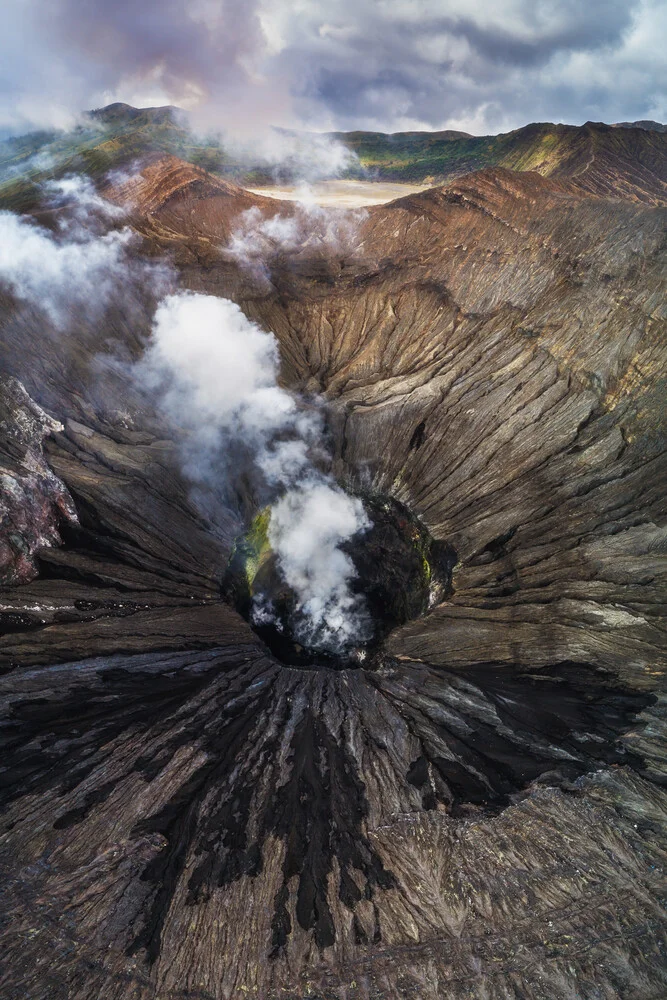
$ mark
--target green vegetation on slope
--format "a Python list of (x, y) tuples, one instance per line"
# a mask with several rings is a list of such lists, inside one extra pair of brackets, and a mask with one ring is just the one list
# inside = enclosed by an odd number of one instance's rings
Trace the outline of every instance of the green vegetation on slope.
[(568, 177), (577, 175), (595, 156), (603, 154), (618, 161), (634, 160), (637, 166), (651, 170), (664, 179), (667, 160), (667, 141), (663, 132), (635, 129), (619, 129), (599, 123), (587, 123), (584, 127), (536, 123), (512, 132), (495, 136), (474, 137), (459, 133), (398, 133), (393, 135), (365, 132), (330, 134), (354, 151), (364, 169), (379, 180), (443, 183), (468, 172), (492, 166), (499, 166), (518, 171), (536, 171), (545, 176)]
[(247, 607), (252, 598), (254, 581), (258, 573), (273, 554), (268, 535), (271, 512), (270, 507), (265, 507), (254, 517), (247, 532), (236, 539), (229, 561), (223, 584), (223, 588), (238, 607)]

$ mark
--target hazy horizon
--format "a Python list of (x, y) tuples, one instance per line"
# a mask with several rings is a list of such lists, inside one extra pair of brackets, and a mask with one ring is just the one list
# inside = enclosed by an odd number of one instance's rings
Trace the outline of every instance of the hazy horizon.
[[(328, 129), (288, 127), (266, 123), (266, 128), (272, 131), (294, 134), (330, 136), (335, 135), (345, 135), (357, 132), (365, 132), (392, 136), (397, 135), (422, 134), (427, 135), (450, 131), (468, 135), (473, 138), (480, 138), (510, 134), (532, 125), (548, 125), (578, 128), (590, 123), (612, 126), (648, 122), (661, 125), (666, 123), (658, 119), (623, 119), (613, 117), (606, 121), (590, 119), (578, 121), (567, 121), (527, 120), (511, 129), (481, 133), (462, 129), (436, 128), (407, 129), (392, 131), (384, 131), (377, 129)], [(123, 106), (138, 111), (159, 111), (169, 109), (181, 112), (184, 116), (184, 124), (190, 125), (190, 115), (187, 109), (173, 103), (138, 105), (134, 105), (127, 101), (112, 101), (106, 104), (79, 110), (69, 125), (53, 126), (55, 131), (83, 125), (88, 116), (105, 110), (116, 105)], [(35, 125), (22, 128), (9, 128), (0, 126), (0, 140), (14, 136), (18, 136), (39, 130)], [(209, 129), (210, 134), (214, 134), (215, 130)]]

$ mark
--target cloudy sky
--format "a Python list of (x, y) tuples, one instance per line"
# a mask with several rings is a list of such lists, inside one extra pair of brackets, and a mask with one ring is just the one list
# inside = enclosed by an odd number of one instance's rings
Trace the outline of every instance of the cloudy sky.
[(21, 129), (37, 125), (67, 125), (78, 111), (119, 100), (139, 105), (173, 103), (189, 109), (203, 126), (241, 129), (272, 124), (325, 130), (361, 128), (383, 130), (459, 128), (478, 134), (506, 131), (532, 121), (585, 122), (666, 118), (667, 82), (667, 0), (5, 0), (0, 48), (0, 128)]

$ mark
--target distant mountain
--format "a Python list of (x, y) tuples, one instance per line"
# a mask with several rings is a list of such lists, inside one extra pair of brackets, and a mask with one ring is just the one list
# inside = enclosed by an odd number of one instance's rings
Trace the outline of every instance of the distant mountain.
[(588, 122), (582, 126), (574, 126), (534, 123), (512, 132), (495, 136), (473, 137), (448, 133), (445, 139), (438, 133), (330, 133), (356, 153), (362, 166), (373, 176), (383, 180), (444, 183), (469, 172), (491, 166), (499, 166), (518, 171), (535, 171), (547, 177), (571, 181), (588, 193), (622, 197), (649, 203), (662, 203), (667, 197), (667, 135), (656, 130), (618, 128), (601, 123)]
[(627, 129), (638, 128), (650, 131), (667, 132), (667, 124), (663, 124), (652, 120), (640, 120), (642, 121), (614, 123), (612, 127), (617, 128), (625, 128)]
[(87, 113), (89, 117), (106, 125), (113, 126), (117, 124), (125, 125), (130, 122), (136, 125), (186, 125), (187, 114), (179, 108), (172, 106), (137, 108), (122, 102), (116, 102), (102, 108), (93, 110)]
[[(586, 193), (660, 205), (667, 201), (667, 126), (652, 122), (606, 124), (589, 122), (581, 127), (538, 122), (506, 134), (478, 137), (453, 130), (388, 134), (373, 132), (332, 132), (327, 135), (354, 152), (359, 161), (347, 175), (389, 181), (443, 184), (468, 173), (493, 166), (519, 171), (535, 171), (543, 176), (569, 182)], [(282, 181), (294, 180), (294, 165), (278, 165), (275, 170), (231, 156), (217, 141), (196, 136), (188, 129), (186, 114), (174, 107), (139, 108), (117, 103), (89, 112), (78, 127), (69, 132), (38, 132), (0, 142), (0, 206), (27, 211), (39, 196), (39, 186), (45, 179), (79, 171), (101, 180), (108, 172), (157, 156), (172, 155), (220, 176), (245, 184), (272, 183), (278, 170)]]
[(475, 138), (471, 133), (455, 130), (427, 131), (421, 130), (419, 131), (409, 131), (389, 134), (378, 132), (355, 131), (349, 132), (334, 132), (328, 133), (331, 137), (339, 139), (349, 145), (358, 142), (363, 143), (374, 138), (378, 141), (389, 139), (397, 143), (404, 141), (416, 148), (427, 148), (431, 145), (444, 141), (452, 141), (460, 139), (470, 139)]

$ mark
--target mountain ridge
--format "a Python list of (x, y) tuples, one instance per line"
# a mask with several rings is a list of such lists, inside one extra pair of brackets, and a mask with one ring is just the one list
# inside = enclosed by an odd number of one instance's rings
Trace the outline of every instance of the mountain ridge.
[[(659, 123), (620, 123), (611, 125), (589, 122), (579, 126), (534, 122), (516, 130), (494, 136), (475, 136), (451, 130), (431, 132), (410, 131), (391, 134), (364, 131), (323, 133), (318, 136), (344, 145), (355, 157), (345, 175), (370, 180), (440, 184), (477, 170), (498, 166), (521, 172), (535, 171), (545, 176), (575, 180), (585, 192), (651, 204), (664, 204), (667, 200), (667, 133)], [(38, 132), (0, 142), (0, 207), (26, 212), (36, 203), (42, 181), (74, 172), (83, 173), (100, 182), (110, 172), (165, 155), (175, 156), (215, 175), (249, 185), (294, 179), (285, 164), (261, 165), (235, 157), (216, 140), (197, 137), (185, 126), (184, 113), (175, 107), (136, 108), (119, 102), (91, 111), (79, 126), (68, 133)], [(315, 133), (297, 133), (306, 140)]]
[(475, 137), (457, 140), (439, 140), (428, 134), (399, 133), (395, 136), (384, 136), (374, 133), (355, 134), (346, 144), (358, 157), (365, 169), (383, 180), (424, 181), (443, 183), (474, 170), (492, 166), (500, 166), (519, 171), (533, 170), (545, 176), (580, 178), (587, 173), (583, 186), (590, 194), (612, 194), (616, 185), (633, 200), (662, 203), (667, 192), (667, 140), (664, 133), (638, 129), (621, 129), (602, 123), (588, 122), (581, 126), (553, 125), (549, 123), (532, 123), (512, 132), (492, 137)]

